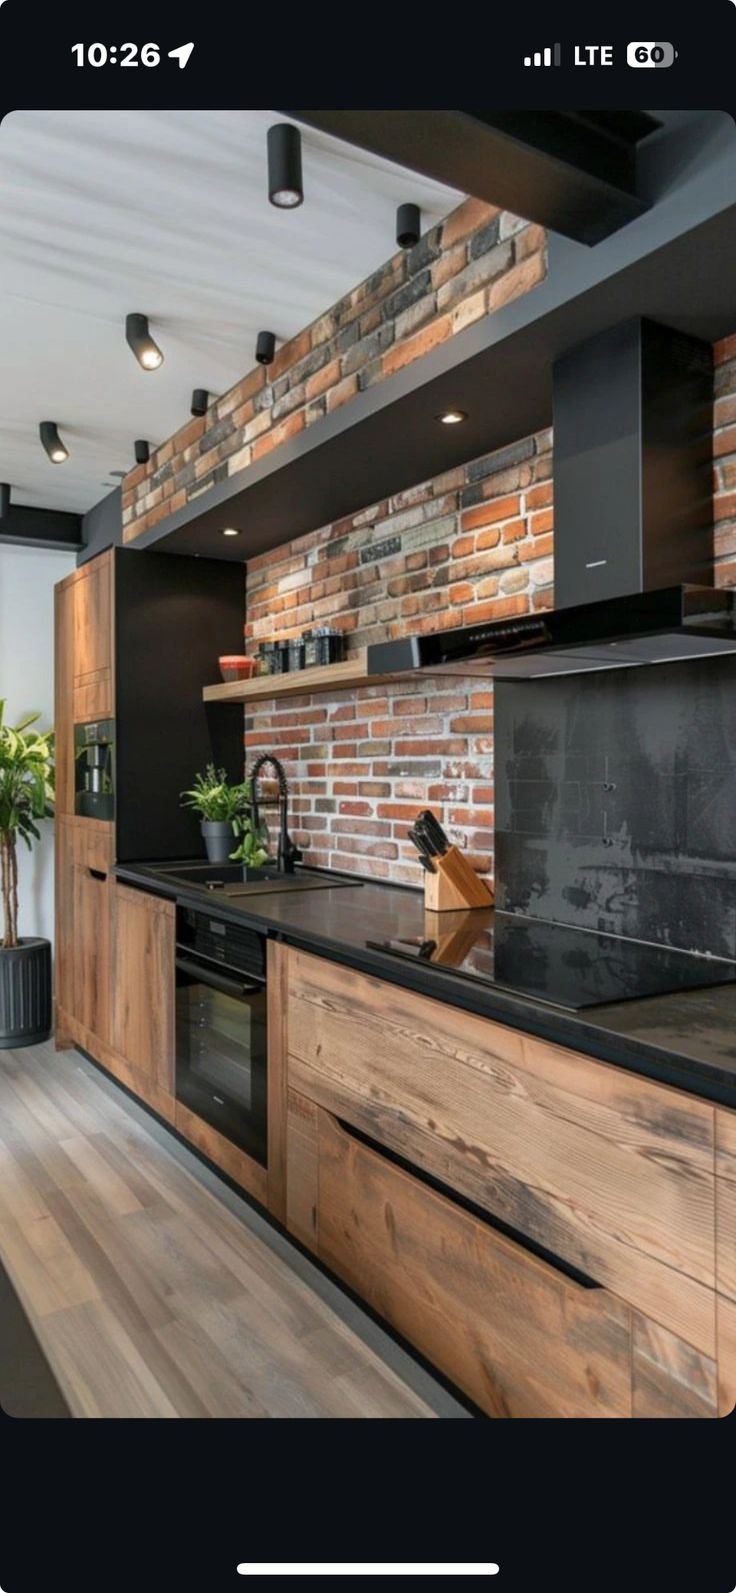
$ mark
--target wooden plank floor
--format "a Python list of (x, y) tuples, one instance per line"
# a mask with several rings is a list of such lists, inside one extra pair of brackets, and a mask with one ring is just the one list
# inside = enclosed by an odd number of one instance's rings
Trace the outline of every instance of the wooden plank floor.
[(51, 1044), (0, 1053), (0, 1256), (73, 1415), (83, 1417), (431, 1417), (437, 1413), (292, 1269), (287, 1259), (250, 1228), (164, 1145), (164, 1136), (144, 1125), (123, 1094), (111, 1089), (76, 1052), (56, 1054)]

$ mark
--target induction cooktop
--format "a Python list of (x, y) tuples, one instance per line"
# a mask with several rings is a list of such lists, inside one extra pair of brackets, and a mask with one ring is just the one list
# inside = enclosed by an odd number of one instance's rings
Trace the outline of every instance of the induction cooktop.
[(616, 937), (501, 912), (479, 911), (447, 914), (435, 938), (414, 937), (367, 943), (371, 948), (431, 969), (443, 968), (473, 982), (570, 1010), (690, 989), (709, 987), (736, 982), (736, 963), (638, 941)]

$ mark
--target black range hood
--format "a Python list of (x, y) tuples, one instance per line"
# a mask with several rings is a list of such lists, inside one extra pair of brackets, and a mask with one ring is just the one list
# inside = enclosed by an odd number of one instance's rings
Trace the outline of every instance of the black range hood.
[(563, 356), (554, 367), (555, 610), (376, 644), (368, 647), (368, 674), (398, 673), (424, 667), (513, 679), (651, 664), (736, 651), (736, 609), (732, 592), (712, 589), (711, 445), (713, 382), (711, 346), (638, 317), (595, 337)]

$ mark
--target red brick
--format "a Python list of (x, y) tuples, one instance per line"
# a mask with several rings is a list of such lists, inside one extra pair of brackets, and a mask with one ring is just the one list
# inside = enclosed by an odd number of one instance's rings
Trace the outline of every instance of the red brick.
[(714, 364), (719, 365), (725, 363), (736, 356), (736, 333), (725, 338), (714, 344), (713, 349)]
[(284, 344), (277, 352), (272, 362), (268, 368), (268, 382), (274, 382), (289, 369), (295, 365), (309, 353), (312, 346), (311, 333), (309, 327)]
[(525, 506), (527, 510), (539, 509), (552, 504), (553, 500), (553, 489), (552, 482), (550, 481), (528, 489), (525, 496)]
[(442, 245), (443, 251), (449, 248), (459, 240), (478, 230), (500, 213), (499, 208), (474, 198), (469, 198), (448, 216), (444, 223), (442, 233)]
[(424, 355), (443, 342), (452, 334), (452, 317), (448, 314), (436, 318), (427, 326), (389, 349), (383, 357), (383, 369), (388, 376)]
[(546, 272), (544, 256), (539, 253), (528, 256), (492, 282), (488, 290), (488, 312), (492, 313), (516, 298), (530, 291), (544, 279)]
[(530, 515), (530, 529), (533, 536), (538, 536), (553, 529), (553, 511), (549, 509)]
[(336, 358), (308, 378), (306, 385), (306, 396), (309, 400), (321, 394), (338, 383), (340, 376), (340, 359)]
[(736, 492), (724, 494), (716, 497), (714, 501), (714, 519), (717, 521), (724, 519), (729, 519), (736, 516)]
[(518, 493), (490, 500), (462, 513), (462, 525), (463, 531), (470, 531), (495, 522), (512, 518), (520, 515), (521, 501)]
[(327, 392), (327, 408), (330, 413), (357, 395), (358, 387), (357, 374), (352, 374), (345, 377)]

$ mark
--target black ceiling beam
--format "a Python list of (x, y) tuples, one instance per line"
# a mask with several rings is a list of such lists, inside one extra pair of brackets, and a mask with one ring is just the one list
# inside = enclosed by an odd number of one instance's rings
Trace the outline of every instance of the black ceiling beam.
[(11, 501), (9, 512), (0, 518), (0, 544), (47, 548), (79, 552), (83, 546), (81, 533), (82, 519), (80, 515), (68, 512), (16, 505)]
[(607, 237), (650, 208), (636, 192), (636, 152), (639, 141), (660, 124), (642, 113), (639, 120), (594, 112), (442, 110), (290, 110), (283, 113), (419, 173), (543, 225), (578, 242), (592, 245)]

